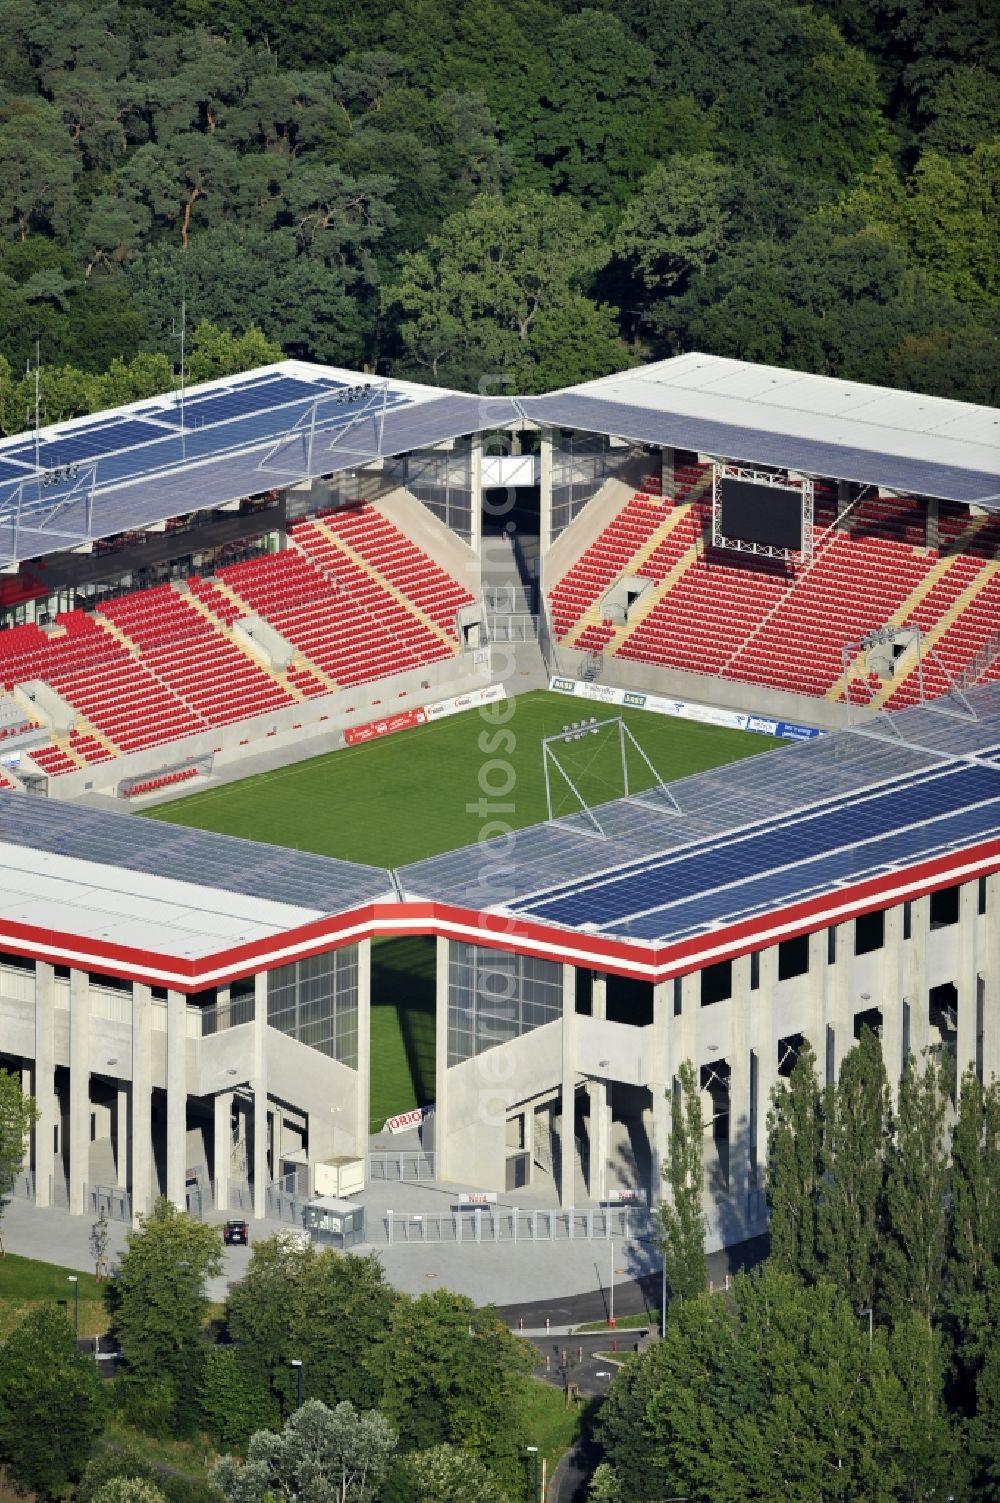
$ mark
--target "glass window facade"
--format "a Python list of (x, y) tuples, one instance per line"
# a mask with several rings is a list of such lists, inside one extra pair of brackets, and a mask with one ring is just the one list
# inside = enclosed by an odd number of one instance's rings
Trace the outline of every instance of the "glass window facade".
[(453, 449), (417, 451), (385, 462), (385, 474), (396, 483), (404, 486), (446, 525), (466, 541), (472, 540), (472, 442), (468, 437), (457, 439)]
[(556, 963), (461, 942), (451, 942), (450, 953), (448, 1013), (448, 1065), (454, 1065), (562, 1017), (562, 967)]
[(602, 485), (621, 468), (633, 451), (626, 447), (611, 448), (607, 436), (558, 430), (553, 433), (552, 464), (552, 515), (551, 534), (553, 540), (565, 529)]
[(354, 1069), (358, 1063), (358, 958), (356, 945), (290, 964), (268, 973), (268, 1022), (271, 1027)]

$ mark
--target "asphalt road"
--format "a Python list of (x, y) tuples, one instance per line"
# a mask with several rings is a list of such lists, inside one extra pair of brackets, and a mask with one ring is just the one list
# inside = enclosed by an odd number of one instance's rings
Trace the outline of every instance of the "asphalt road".
[[(541, 1329), (547, 1318), (553, 1326), (579, 1325), (596, 1320), (607, 1320), (609, 1313), (608, 1287), (601, 1277), (606, 1259), (606, 1244), (594, 1241), (595, 1261), (595, 1280), (599, 1281), (598, 1287), (585, 1294), (522, 1302), (501, 1307), (500, 1314), (507, 1324), (516, 1328), (521, 1321), (525, 1329)], [(651, 1315), (659, 1310), (661, 1301), (661, 1281), (659, 1273), (614, 1285), (614, 1311), (616, 1320), (628, 1315)], [(726, 1275), (761, 1262), (767, 1253), (767, 1238), (762, 1236), (710, 1255), (707, 1259), (709, 1278), (715, 1283), (722, 1283)]]

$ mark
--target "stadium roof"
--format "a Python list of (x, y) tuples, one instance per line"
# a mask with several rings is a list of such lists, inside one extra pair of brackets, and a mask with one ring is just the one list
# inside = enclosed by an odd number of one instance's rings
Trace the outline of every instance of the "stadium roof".
[(750, 465), (759, 464), (877, 486), (905, 494), (926, 495), (1000, 510), (1000, 410), (967, 403), (697, 353), (691, 353), (523, 401), (524, 410), (537, 421), (608, 433), (646, 443), (677, 446)]
[(361, 467), (379, 457), (435, 445), (467, 433), (521, 420), (516, 404), (508, 398), (480, 397), (292, 361), (282, 363), (41, 429), (0, 440), (0, 566), (68, 549), (88, 540), (161, 523), (183, 512), (206, 508), (309, 478)]
[(1000, 412), (983, 407), (692, 353), (537, 398), (476, 396), (291, 360), (97, 414), (0, 440), (0, 568), (270, 489), (363, 466), (374, 460), (531, 419), (653, 444), (677, 446), (741, 462), (780, 467), (1000, 510)]
[(0, 794), (0, 950), (193, 991), (379, 934), (438, 934), (656, 981), (1000, 868), (1000, 683), (992, 683), (941, 709), (916, 708), (676, 781), (666, 795), (657, 791), (600, 805), (595, 812), (601, 832), (581, 813), (409, 866), (396, 873), (148, 820), (137, 843), (133, 818), (16, 793)]
[[(970, 851), (979, 871), (1000, 869), (1000, 682), (969, 692), (974, 719), (961, 703), (950, 712), (917, 708), (674, 782), (667, 797), (657, 791), (599, 806), (595, 812), (604, 838), (581, 813), (403, 868), (398, 877), (407, 895), (456, 908), (488, 908), (510, 940), (567, 930), (592, 942), (615, 941), (612, 952), (651, 976), (714, 959), (757, 945), (863, 911), (970, 874)], [(636, 945), (653, 952), (641, 962)]]
[(266, 956), (272, 965), (329, 947), (329, 917), (346, 914), (392, 892), (391, 876), (383, 870), (146, 820), (138, 843), (133, 818), (52, 800), (0, 792), (0, 950), (25, 950), (91, 969), (184, 986), (196, 976), (201, 985), (213, 984), (225, 972), (253, 970), (252, 960)]

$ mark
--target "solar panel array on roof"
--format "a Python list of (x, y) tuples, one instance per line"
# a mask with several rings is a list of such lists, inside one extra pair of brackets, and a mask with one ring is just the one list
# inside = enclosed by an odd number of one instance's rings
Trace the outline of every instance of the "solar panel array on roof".
[(135, 818), (55, 801), (0, 792), (0, 841), (29, 848), (264, 899), (274, 899), (333, 915), (391, 892), (391, 878), (386, 870), (153, 821), (143, 821), (141, 842), (137, 840)]
[(45, 479), (34, 479), (34, 439), (23, 436), (0, 450), (0, 521), (0, 565), (64, 550), (75, 538), (103, 537), (160, 523), (182, 512), (206, 508), (306, 479), (357, 468), (381, 456), (428, 447), (473, 431), (519, 420), (519, 409), (511, 399), (474, 397), (357, 378), (356, 384), (318, 369), (309, 379), (272, 372), (265, 378), (189, 392), (184, 401), (182, 426), (180, 396), (139, 405), (115, 417), (68, 425), (41, 440), (39, 456)]
[[(804, 814), (785, 817), (717, 841), (705, 841), (664, 857), (639, 862), (601, 878), (566, 884), (517, 903), (518, 912), (573, 928), (591, 924), (600, 930), (630, 933), (653, 938), (673, 928), (673, 906), (701, 894), (708, 909), (718, 911), (719, 900), (740, 902), (746, 884), (764, 880), (764, 893), (774, 896), (774, 876), (783, 895), (796, 895), (800, 884), (792, 869), (815, 864), (816, 884), (829, 890), (845, 872), (868, 869), (876, 841), (878, 865), (892, 864), (893, 858), (880, 841), (885, 835), (908, 857), (941, 847), (944, 830), (955, 831), (961, 840), (1000, 829), (1000, 773), (993, 768), (962, 765), (888, 783), (866, 795), (841, 797)], [(961, 813), (972, 816), (954, 823)]]
[(674, 938), (743, 916), (1000, 834), (1000, 682), (969, 690), (961, 715), (920, 708), (895, 713), (891, 737), (847, 729), (670, 783), (671, 803), (654, 792), (596, 807), (603, 840), (582, 813), (522, 830), (498, 843), (486, 842), (404, 868), (398, 876), (406, 894), (478, 908), (493, 908), (569, 928), (593, 928), (639, 939)]

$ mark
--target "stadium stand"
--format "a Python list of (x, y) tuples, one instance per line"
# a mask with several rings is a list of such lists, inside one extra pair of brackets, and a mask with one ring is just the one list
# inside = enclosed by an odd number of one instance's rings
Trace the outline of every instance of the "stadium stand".
[[(450, 657), (459, 650), (453, 617), (458, 604), (470, 599), (427, 555), (400, 547), (409, 541), (387, 522), (385, 528), (372, 526), (373, 507), (338, 514), (336, 532), (327, 519), (297, 522), (289, 530), (290, 548), (280, 553), (227, 566), (216, 577), (250, 611), (259, 613), (335, 685), (348, 687)], [(385, 577), (338, 529), (353, 529), (355, 516), (366, 529), (365, 545), (387, 569), (403, 571), (399, 583)], [(423, 569), (422, 604), (416, 600), (415, 568)], [(443, 624), (450, 611), (451, 624)], [(411, 593), (403, 593), (404, 581)]]
[[(30, 752), (35, 763), (53, 778), (128, 752), (166, 744), (183, 736), (291, 706), (299, 701), (450, 657), (459, 652), (456, 612), (474, 598), (370, 504), (364, 504), (291, 526), (288, 549), (223, 566), (213, 578), (190, 577), (185, 590), (167, 582), (103, 602), (93, 615), (77, 610), (61, 613), (51, 629), (22, 624), (0, 632), (0, 685), (6, 688), (35, 679), (48, 683), (79, 715), (72, 732)], [(266, 618), (298, 652), (285, 674), (272, 673), (250, 656), (233, 633), (234, 622), (255, 612)]]
[(293, 704), (292, 696), (204, 614), (167, 584), (136, 595), (126, 596), (103, 606), (101, 614), (112, 621), (141, 651), (142, 660), (161, 681), (179, 694), (207, 725), (216, 727)]
[[(710, 549), (711, 508), (704, 466), (679, 471), (675, 500), (670, 504), (640, 493), (633, 497), (555, 586), (550, 595), (553, 626), (565, 645), (627, 659), (837, 699), (844, 698), (841, 647), (879, 625), (918, 625), (939, 660), (954, 677), (973, 659), (1000, 623), (1000, 523), (942, 503), (939, 550), (927, 547), (924, 503), (910, 498), (864, 500), (838, 526), (833, 488), (816, 484), (813, 559), (796, 569), (781, 562)], [(856, 698), (897, 709), (920, 698), (915, 653), (902, 664), (903, 684), (873, 682)], [(630, 576), (651, 581), (633, 604), (623, 625), (603, 620), (602, 603), (615, 584)], [(945, 693), (950, 681), (939, 666), (926, 667), (924, 694)]]

